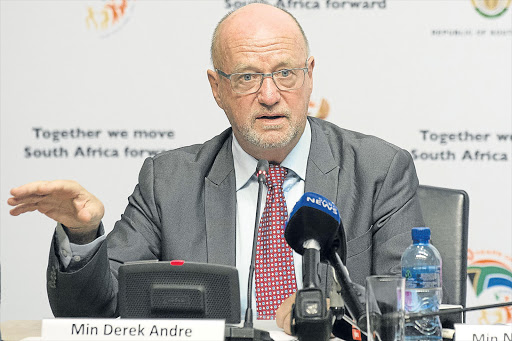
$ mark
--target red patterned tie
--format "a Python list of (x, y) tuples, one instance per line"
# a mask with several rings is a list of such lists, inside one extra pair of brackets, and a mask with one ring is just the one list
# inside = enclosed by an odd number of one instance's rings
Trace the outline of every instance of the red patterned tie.
[(284, 228), (288, 214), (282, 187), (287, 170), (279, 165), (270, 164), (267, 182), (268, 189), (265, 208), (261, 217), (257, 242), (255, 275), (257, 319), (274, 319), (276, 311), (284, 300), (297, 290), (296, 283), (292, 249), (288, 245), (284, 237)]

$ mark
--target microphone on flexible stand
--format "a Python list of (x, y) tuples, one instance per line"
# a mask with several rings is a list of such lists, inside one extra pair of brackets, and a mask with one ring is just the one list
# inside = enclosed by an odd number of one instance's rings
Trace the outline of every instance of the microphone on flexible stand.
[(253, 340), (258, 341), (273, 341), (268, 331), (265, 331), (253, 328), (252, 296), (253, 282), (253, 278), (255, 270), (255, 262), (257, 242), (259, 222), (261, 211), (261, 200), (263, 189), (266, 183), (266, 177), (269, 170), (269, 164), (267, 160), (259, 160), (256, 169), (258, 180), (258, 194), (256, 211), (251, 261), (249, 272), (247, 296), (247, 306), (245, 314), (244, 323), (243, 327), (227, 327), (225, 331), (225, 339), (231, 341)]
[(260, 217), (261, 213), (261, 199), (264, 185), (266, 184), (266, 177), (269, 170), (269, 164), (267, 160), (259, 160), (256, 168), (258, 181), (258, 191), (256, 213), (253, 239), (253, 243), (249, 273), (247, 296), (247, 305), (244, 324), (244, 327), (253, 327), (252, 297), (252, 292), (253, 280), (255, 269), (255, 260)]
[[(352, 319), (345, 316), (338, 316), (333, 326), (333, 334), (337, 337), (346, 340), (356, 339), (366, 341), (367, 319), (365, 297), (365, 288), (362, 286), (351, 281), (348, 271), (335, 249), (331, 250), (330, 263), (335, 270), (336, 276), (341, 288), (341, 296), (344, 301), (345, 307)], [(342, 224), (340, 224), (341, 233), (344, 233)], [(356, 333), (355, 330), (361, 331)]]
[[(456, 308), (440, 309), (439, 311), (431, 312), (401, 313), (397, 312), (378, 314), (372, 317), (375, 324), (383, 323), (388, 325), (391, 324), (397, 324), (400, 320), (404, 320), (405, 322), (409, 322), (422, 319), (426, 317), (441, 316), (453, 314), (461, 314), (465, 312), (482, 310), (500, 308), (512, 306), (512, 302), (503, 302), (494, 304), (476, 306), (463, 308), (464, 307)], [(443, 339), (455, 339), (456, 337), (455, 330), (450, 328), (443, 328), (442, 332), (443, 334)]]
[[(502, 302), (493, 304), (477, 306), (462, 308), (464, 307), (458, 308), (453, 308), (443, 309), (436, 312), (432, 312), (424, 313), (426, 312), (411, 313), (407, 313), (403, 316), (406, 322), (417, 320), (425, 317), (440, 316), (452, 314), (458, 314), (471, 311), (475, 311), (482, 310), (499, 308), (512, 306), (512, 302)], [(388, 318), (388, 314), (384, 314), (382, 318)], [(390, 314), (389, 318), (394, 318)]]
[[(351, 281), (348, 271), (341, 259), (335, 250), (331, 250), (331, 254), (329, 259), (331, 264), (335, 270), (336, 275), (342, 290), (341, 294), (345, 304), (346, 309), (348, 310), (351, 316), (355, 321), (356, 324), (361, 330), (366, 331), (367, 320), (365, 304), (364, 302), (365, 298), (365, 288)], [(342, 224), (340, 229), (343, 229)]]

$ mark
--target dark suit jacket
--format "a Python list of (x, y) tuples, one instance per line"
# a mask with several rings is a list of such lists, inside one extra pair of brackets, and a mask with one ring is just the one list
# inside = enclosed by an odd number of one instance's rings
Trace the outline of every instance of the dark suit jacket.
[[(67, 272), (62, 271), (53, 245), (50, 252), (48, 271), (48, 296), (55, 316), (113, 316), (117, 310), (117, 271), (122, 262), (151, 259), (168, 260), (177, 259), (235, 265), (235, 215), (236, 207), (235, 178), (231, 144), (231, 128), (205, 143), (165, 152), (145, 160), (139, 176), (139, 182), (129, 200), (126, 210), (94, 257), (77, 271)], [(353, 280), (361, 285), (369, 274), (400, 273), (400, 256), (410, 242), (410, 228), (424, 224), (416, 192), (418, 181), (412, 159), (407, 152), (378, 138), (342, 129), (328, 122), (311, 118), (312, 139), (306, 174), (305, 190), (320, 194), (335, 202), (340, 211), (347, 238), (347, 266)]]

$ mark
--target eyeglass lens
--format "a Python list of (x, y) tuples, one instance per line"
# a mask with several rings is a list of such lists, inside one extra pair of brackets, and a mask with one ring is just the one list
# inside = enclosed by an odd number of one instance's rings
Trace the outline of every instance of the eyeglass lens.
[[(273, 73), (272, 77), (277, 87), (281, 90), (292, 90), (302, 87), (305, 77), (305, 73), (304, 69), (287, 69), (285, 70), (281, 70)], [(232, 88), (235, 92), (244, 94), (251, 93), (258, 91), (262, 83), (263, 74), (257, 73), (246, 73), (244, 74), (233, 74), (230, 79)]]

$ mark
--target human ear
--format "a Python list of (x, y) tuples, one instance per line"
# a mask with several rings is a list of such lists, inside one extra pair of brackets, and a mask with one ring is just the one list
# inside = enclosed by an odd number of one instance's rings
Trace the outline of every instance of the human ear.
[(219, 89), (219, 82), (220, 80), (219, 76), (216, 71), (211, 70), (207, 70), (207, 74), (210, 85), (211, 86), (212, 94), (218, 106), (222, 109), (224, 109), (223, 107)]

